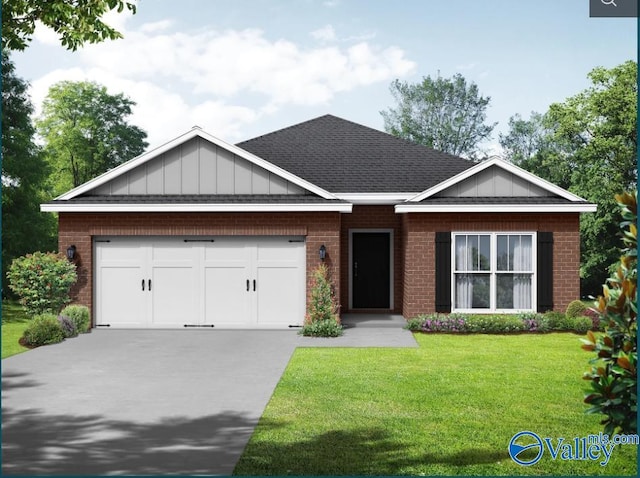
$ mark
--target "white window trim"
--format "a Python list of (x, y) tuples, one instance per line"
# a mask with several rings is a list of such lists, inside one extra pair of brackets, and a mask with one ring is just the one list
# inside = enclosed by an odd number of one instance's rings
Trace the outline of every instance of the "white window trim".
[[(456, 231), (451, 233), (451, 309), (452, 313), (486, 314), (514, 314), (530, 312), (536, 312), (537, 306), (537, 233), (533, 231)], [(502, 309), (496, 308), (496, 276), (498, 275), (497, 266), (497, 235), (528, 235), (532, 237), (532, 255), (531, 260), (532, 264), (531, 305), (531, 309)], [(490, 235), (490, 247), (491, 261), (490, 270), (485, 273), (490, 275), (490, 308), (480, 309), (472, 309), (456, 308), (456, 288), (455, 240), (456, 236), (467, 236), (470, 235)], [(484, 273), (481, 271), (477, 271), (477, 273)]]

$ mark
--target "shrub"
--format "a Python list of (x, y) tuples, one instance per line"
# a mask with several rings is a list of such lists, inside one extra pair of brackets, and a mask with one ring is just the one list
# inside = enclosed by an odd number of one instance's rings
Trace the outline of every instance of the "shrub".
[(78, 334), (76, 327), (73, 321), (68, 317), (60, 314), (57, 318), (59, 322), (65, 338), (69, 338), (77, 336)]
[(64, 255), (60, 254), (36, 252), (13, 260), (7, 274), (10, 289), (18, 296), (28, 315), (33, 316), (48, 312), (57, 314), (62, 306), (69, 302), (69, 291), (71, 286), (77, 279), (76, 269), (75, 265), (69, 262)]
[(302, 335), (306, 336), (323, 337), (337, 337), (343, 335), (343, 328), (333, 320), (329, 319), (324, 319), (307, 324), (306, 323), (302, 330)]
[(25, 345), (34, 346), (39, 346), (61, 342), (64, 338), (64, 332), (58, 319), (54, 314), (49, 314), (48, 313), (34, 317), (25, 330), (23, 336)]
[(525, 326), (522, 320), (516, 316), (509, 316), (503, 315), (499, 316), (491, 315), (484, 316), (479, 315), (471, 316), (466, 318), (466, 327), (469, 332), (482, 333), (508, 333), (521, 332), (525, 330)]
[(571, 319), (567, 319), (566, 315), (563, 313), (555, 311), (549, 311), (544, 314), (544, 320), (546, 321), (548, 329), (554, 331), (569, 331), (573, 330), (573, 322)]
[(606, 325), (606, 321), (601, 319), (601, 314), (593, 308), (588, 308), (584, 311), (583, 315), (590, 318), (592, 321), (592, 326), (590, 330), (604, 332)]
[(593, 324), (591, 318), (585, 316), (582, 316), (571, 319), (573, 322), (573, 329), (576, 333), (581, 334), (585, 334), (591, 329)]
[(597, 355), (590, 360), (591, 370), (585, 373), (583, 378), (590, 381), (592, 392), (584, 398), (584, 402), (592, 406), (585, 412), (605, 415), (601, 423), (604, 427), (604, 433), (610, 435), (614, 433), (637, 434), (637, 266), (637, 191), (615, 196), (621, 209), (623, 221), (620, 225), (623, 232), (624, 250), (616, 269), (603, 287), (603, 295), (598, 298), (597, 307), (607, 324), (605, 332), (597, 337), (590, 330), (587, 335), (589, 339), (582, 339), (583, 343), (582, 348)]
[(81, 305), (68, 305), (62, 310), (61, 315), (69, 317), (74, 324), (78, 333), (85, 333), (89, 331), (90, 325), (90, 318), (89, 311), (88, 307)]
[(338, 307), (333, 293), (331, 281), (329, 280), (327, 267), (322, 263), (314, 272), (311, 287), (311, 295), (309, 303), (309, 308), (305, 318), (305, 323), (300, 333), (307, 336), (336, 337), (342, 335), (343, 331), (338, 314)]
[(567, 308), (565, 313), (567, 318), (574, 318), (584, 316), (584, 313), (587, 308), (585, 304), (579, 300), (575, 300), (570, 302)]
[(523, 313), (516, 316), (521, 320), (523, 324), (523, 331), (531, 332), (544, 333), (549, 331), (548, 322), (544, 318), (543, 314), (533, 313)]
[(419, 316), (412, 318), (408, 319), (406, 325), (403, 327), (411, 331), (420, 331), (425, 317), (424, 315), (419, 315)]

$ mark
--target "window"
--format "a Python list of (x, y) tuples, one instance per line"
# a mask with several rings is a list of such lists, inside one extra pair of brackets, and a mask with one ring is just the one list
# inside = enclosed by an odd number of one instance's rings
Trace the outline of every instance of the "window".
[(535, 303), (534, 272), (534, 237), (533, 233), (521, 234), (489, 233), (467, 234), (454, 233), (453, 261), (454, 265), (453, 290), (453, 302), (455, 310), (516, 311), (533, 309)]

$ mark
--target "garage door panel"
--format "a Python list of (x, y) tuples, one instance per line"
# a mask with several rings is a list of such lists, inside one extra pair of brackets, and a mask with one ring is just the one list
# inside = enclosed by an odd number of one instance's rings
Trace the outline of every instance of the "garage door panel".
[(176, 242), (160, 241), (162, 242), (154, 242), (152, 249), (152, 260), (155, 262), (172, 262), (193, 261), (194, 257), (194, 247), (189, 243), (185, 243), (184, 241)]
[[(216, 327), (282, 327), (303, 323), (305, 303), (305, 246), (302, 238), (272, 237), (229, 236), (206, 239), (142, 237), (112, 238), (96, 242), (96, 300), (97, 322), (114, 326), (149, 327), (182, 327), (186, 325), (212, 325)], [(145, 279), (145, 291), (141, 290), (141, 281)], [(149, 279), (153, 290), (148, 290)], [(123, 309), (131, 312), (123, 315)]]
[[(251, 321), (249, 309), (252, 284), (246, 266), (231, 267), (206, 267), (205, 272), (205, 283), (204, 292), (205, 312), (204, 323), (216, 325), (230, 324), (237, 325), (248, 325)], [(247, 281), (249, 281), (249, 291), (247, 291)]]
[(127, 267), (123, 266), (115, 267), (100, 267), (98, 274), (99, 283), (103, 286), (97, 298), (97, 325), (130, 326), (145, 325), (147, 314), (143, 298), (142, 283), (142, 272), (140, 267), (135, 266)]
[(257, 294), (257, 324), (265, 326), (284, 326), (301, 324), (303, 317), (300, 310), (300, 302), (301, 290), (299, 276), (299, 269), (294, 267), (262, 267), (258, 269)]
[(239, 261), (243, 263), (247, 261), (247, 248), (245, 242), (235, 238), (227, 239), (215, 239), (214, 242), (205, 245), (205, 262), (235, 262)]
[(199, 323), (197, 287), (194, 268), (190, 266), (184, 267), (176, 266), (172, 267), (154, 267), (152, 277), (152, 287), (151, 294), (153, 306), (152, 313), (152, 324), (157, 325), (174, 325), (195, 324)]

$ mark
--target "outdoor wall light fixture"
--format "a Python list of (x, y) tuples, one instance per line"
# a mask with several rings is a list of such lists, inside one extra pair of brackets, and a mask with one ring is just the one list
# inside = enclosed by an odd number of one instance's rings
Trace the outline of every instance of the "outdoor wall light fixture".
[(319, 257), (321, 261), (324, 261), (326, 257), (326, 248), (324, 244), (320, 246), (319, 251)]
[(76, 250), (77, 250), (75, 245), (71, 245), (67, 248), (66, 253), (67, 258), (69, 261), (73, 261), (75, 258), (76, 254)]

